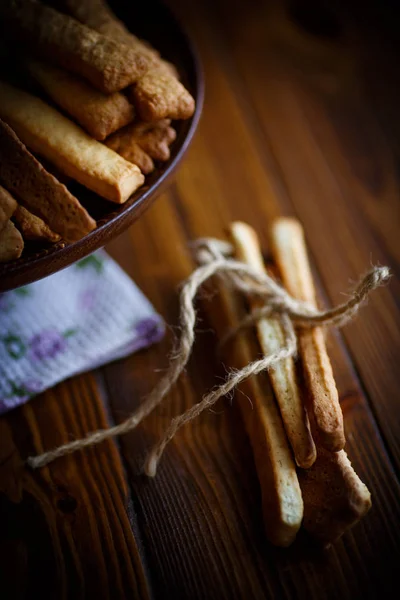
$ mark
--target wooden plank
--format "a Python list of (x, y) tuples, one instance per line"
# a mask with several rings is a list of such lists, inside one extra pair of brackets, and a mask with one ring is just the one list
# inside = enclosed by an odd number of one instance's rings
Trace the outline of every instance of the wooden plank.
[(74, 378), (41, 395), (32, 402), (0, 419), (1, 445), (1, 461), (0, 465), (2, 530), (0, 549), (2, 590), (9, 592), (9, 598), (95, 598), (151, 597), (142, 556), (132, 533), (130, 520), (127, 513), (128, 491), (119, 454), (114, 442), (109, 441), (98, 447), (53, 463), (39, 471), (32, 472), (21, 464), (28, 454), (36, 453), (84, 435), (87, 431), (107, 426), (108, 422), (99, 388), (91, 374)]
[[(195, 353), (187, 374), (156, 412), (136, 431), (121, 439), (122, 451), (127, 461), (130, 480), (137, 503), (143, 539), (149, 559), (156, 595), (162, 596), (162, 590), (192, 598), (242, 597), (251, 590), (255, 597), (309, 595), (313, 598), (341, 595), (349, 597), (381, 588), (383, 579), (388, 581), (387, 564), (398, 549), (398, 538), (393, 536), (390, 522), (400, 517), (395, 495), (400, 492), (372, 418), (349, 364), (335, 338), (331, 339), (330, 349), (344, 410), (349, 453), (356, 469), (372, 490), (374, 506), (367, 518), (319, 561), (304, 541), (284, 555), (265, 545), (261, 523), (260, 496), (250, 450), (236, 407), (226, 401), (192, 425), (183, 429), (168, 447), (155, 480), (146, 480), (139, 476), (147, 448), (156, 441), (169, 422), (171, 417), (200, 399), (202, 392), (215, 382), (212, 374), (224, 372), (212, 358), (215, 341), (205, 332), (205, 339)], [(132, 357), (123, 362), (106, 367), (106, 379), (113, 407), (123, 418), (132, 407), (132, 401), (146, 395), (159, 376), (158, 369), (165, 366), (165, 346)], [(132, 232), (131, 239), (134, 255), (138, 255), (142, 243), (156, 223), (164, 223), (177, 250), (174, 262), (165, 263), (165, 270), (172, 280), (179, 280), (178, 273), (185, 269), (186, 258), (179, 260), (186, 238), (180, 226), (171, 226), (171, 218), (178, 198), (171, 195), (162, 199)], [(159, 309), (176, 323), (176, 297), (171, 286)], [(154, 286), (154, 280), (137, 265), (130, 268), (145, 289)], [(379, 536), (378, 545), (386, 558), (378, 562), (373, 548), (368, 541), (375, 533)], [(167, 250), (161, 239), (156, 257), (157, 265), (163, 264), (162, 257)], [(199, 219), (196, 226), (204, 233), (205, 222)], [(234, 399), (234, 405), (247, 399), (240, 396)], [(207, 328), (207, 323), (202, 321), (201, 328)], [(192, 198), (200, 206), (199, 197)]]
[[(286, 21), (282, 11), (268, 11), (268, 19), (257, 14), (259, 24), (245, 23), (238, 27), (242, 13), (232, 14), (232, 6), (222, 1), (220, 20), (229, 24), (229, 48), (242, 78), (236, 81), (246, 92), (255, 122), (264, 133), (268, 147), (276, 162), (274, 172), (280, 175), (297, 214), (303, 223), (315, 261), (330, 297), (337, 302), (339, 290), (346, 290), (348, 284), (368, 268), (371, 261), (389, 265), (397, 271), (399, 254), (396, 227), (400, 216), (398, 199), (399, 179), (394, 167), (395, 158), (372, 112), (362, 99), (362, 80), (356, 79), (359, 72), (354, 56), (346, 54), (346, 48), (337, 47), (337, 65), (333, 61), (334, 45), (321, 40), (319, 54), (314, 60), (309, 48), (307, 35), (297, 32), (292, 46), (290, 36), (296, 28)], [(399, 280), (393, 280), (391, 285), (372, 297), (361, 319), (356, 319), (343, 333), (372, 403), (385, 439), (396, 462), (396, 469), (400, 467), (400, 420), (391, 418), (397, 396), (400, 314), (396, 302), (400, 289)], [(350, 132), (342, 123), (356, 122), (352, 133), (358, 144), (346, 144)], [(379, 172), (379, 189), (371, 183), (371, 173)], [(350, 172), (354, 164), (357, 172)]]
[[(374, 506), (369, 516), (327, 553), (318, 558), (303, 540), (286, 554), (265, 546), (261, 528), (260, 498), (248, 444), (242, 430), (236, 409), (228, 401), (183, 430), (169, 446), (155, 480), (147, 481), (138, 477), (148, 447), (156, 440), (173, 415), (200, 399), (202, 392), (215, 381), (213, 375), (218, 367), (212, 360), (213, 339), (205, 332), (185, 376), (159, 409), (135, 432), (120, 440), (138, 507), (144, 543), (155, 578), (155, 592), (194, 598), (275, 597), (347, 598), (386, 592), (392, 583), (391, 564), (399, 552), (399, 540), (391, 525), (399, 519), (398, 483), (359, 382), (339, 336), (330, 336), (330, 351), (344, 411), (349, 454), (355, 467), (372, 491)], [(124, 264), (170, 323), (177, 324), (177, 301), (174, 288), (191, 269), (186, 244), (198, 235), (224, 235), (224, 228), (231, 219), (245, 219), (258, 229), (277, 213), (292, 211), (291, 199), (285, 190), (286, 181), (276, 169), (269, 145), (256, 129), (247, 108), (251, 105), (247, 88), (233, 76), (224, 58), (231, 50), (226, 48), (222, 29), (216, 22), (232, 25), (232, 14), (216, 15), (211, 7), (197, 6), (194, 14), (181, 3), (180, 8), (185, 19), (191, 23), (201, 48), (208, 86), (203, 120), (191, 151), (177, 178), (176, 185), (132, 229), (122, 249), (117, 243), (111, 247), (113, 255), (122, 260), (127, 253), (139, 258), (149, 253), (151, 260)], [(130, 359), (129, 376), (123, 364), (107, 366), (106, 379), (114, 410), (126, 414), (132, 406), (132, 390), (143, 398), (158, 378), (156, 370), (164, 367), (168, 342), (150, 352)], [(241, 13), (236, 12), (236, 27), (246, 29)], [(347, 283), (339, 280), (335, 284), (335, 292), (346, 288)], [(258, 25), (260, 33), (266, 22), (262, 20)], [(249, 11), (257, 21), (260, 13)], [(248, 400), (238, 397), (233, 403)], [(206, 321), (199, 328), (207, 328)]]
[[(348, 340), (361, 380), (355, 371), (341, 336), (330, 335), (330, 350), (344, 412), (349, 456), (373, 495), (373, 508), (367, 518), (326, 553), (315, 548), (304, 538), (288, 551), (277, 551), (267, 544), (263, 535), (260, 495), (249, 445), (242, 426), (236, 403), (249, 400), (240, 396), (223, 402), (192, 425), (183, 429), (168, 447), (155, 481), (139, 476), (147, 448), (156, 441), (173, 416), (200, 399), (202, 392), (218, 382), (224, 370), (215, 358), (215, 340), (203, 318), (192, 364), (163, 405), (136, 431), (120, 439), (133, 498), (128, 516), (129, 493), (120, 457), (113, 441), (63, 459), (39, 473), (22, 472), (20, 460), (32, 452), (61, 443), (108, 423), (103, 403), (109, 398), (115, 422), (123, 420), (152, 387), (167, 364), (174, 331), (160, 345), (102, 369), (107, 392), (103, 394), (102, 378), (95, 382), (90, 374), (60, 385), (0, 421), (0, 511), (5, 515), (0, 550), (1, 589), (11, 589), (10, 597), (74, 598), (243, 598), (296, 597), (327, 598), (389, 597), (395, 581), (393, 565), (399, 558), (399, 485), (363, 389), (365, 381), (384, 436), (396, 459), (396, 421), (383, 418), (384, 408), (394, 406), (383, 393), (392, 393), (395, 373), (389, 353), (377, 361), (376, 350), (364, 346), (384, 339), (379, 348), (393, 349), (397, 319), (391, 289), (372, 300), (368, 309), (349, 330)], [(360, 97), (343, 87), (338, 106), (330, 88), (342, 77), (347, 84), (358, 77), (352, 47), (332, 44), (322, 53), (320, 43), (276, 24), (274, 3), (255, 2), (177, 3), (180, 13), (192, 27), (201, 49), (208, 83), (204, 117), (197, 137), (174, 185), (141, 220), (109, 247), (111, 252), (142, 288), (170, 324), (177, 325), (177, 285), (193, 269), (187, 242), (200, 235), (222, 236), (230, 219), (245, 219), (259, 231), (266, 249), (265, 225), (275, 214), (297, 212), (303, 220), (320, 278), (320, 289), (334, 299), (369, 260), (371, 249), (377, 259), (399, 259), (394, 224), (398, 183), (391, 161), (391, 144), (368, 111), (360, 112), (357, 129), (349, 135), (349, 126), (360, 106)], [(366, 371), (383, 371), (383, 359), (389, 363), (388, 382)], [(379, 151), (357, 152), (379, 135)], [(307, 85), (289, 65), (306, 69)], [(377, 313), (381, 334), (371, 322)], [(344, 197), (338, 200), (333, 190), (340, 189)], [(331, 202), (321, 205), (324, 195)]]

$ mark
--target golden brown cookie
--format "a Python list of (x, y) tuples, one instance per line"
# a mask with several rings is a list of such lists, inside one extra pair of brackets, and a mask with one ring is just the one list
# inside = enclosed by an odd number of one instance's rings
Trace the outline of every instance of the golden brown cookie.
[(52, 231), (46, 223), (39, 217), (33, 214), (22, 206), (18, 206), (14, 216), (15, 221), (25, 240), (39, 241), (56, 242), (62, 239), (60, 235)]
[[(264, 521), (266, 534), (271, 543), (278, 546), (289, 546), (294, 540), (301, 525), (303, 514), (303, 502), (295, 465), (278, 408), (267, 378), (263, 374), (250, 377), (240, 384), (239, 389), (242, 393), (237, 398), (237, 403), (241, 413), (253, 452), (254, 459), (261, 490)], [(226, 332), (236, 327), (246, 314), (243, 305), (233, 292), (219, 280), (213, 280), (209, 288), (213, 290), (212, 300), (205, 302), (204, 306), (211, 324), (220, 340), (225, 336)], [(225, 365), (238, 369), (244, 368), (259, 356), (259, 347), (252, 331), (244, 330), (221, 348), (222, 356)]]
[(43, 219), (51, 229), (59, 234), (67, 241), (74, 241), (82, 237), (96, 227), (96, 223), (73, 195), (54, 176), (47, 172), (35, 157), (29, 152), (10, 127), (0, 120), (0, 182), (8, 188), (26, 208)]
[[(308, 468), (316, 461), (316, 450), (313, 438), (311, 434), (309, 422), (305, 407), (304, 396), (298, 385), (293, 357), (289, 357), (281, 361), (269, 370), (269, 375), (281, 415), (287, 436), (292, 448), (297, 465), (304, 468)], [(262, 273), (266, 272), (257, 236), (254, 230), (247, 224), (240, 222), (235, 222), (230, 225), (229, 231), (235, 248), (236, 256), (239, 260)], [(265, 355), (271, 354), (279, 351), (285, 344), (284, 334), (279, 319), (275, 317), (264, 317), (256, 322), (257, 335), (262, 350)], [(252, 308), (256, 308), (260, 303), (255, 298), (251, 303)]]
[[(0, 82), (0, 117), (10, 124), (24, 143), (35, 152), (52, 162), (64, 173), (108, 200), (118, 203), (124, 203), (135, 190), (143, 184), (144, 178), (138, 167), (130, 163), (113, 151), (91, 137), (78, 126), (55, 109), (38, 98), (4, 82)], [(53, 230), (58, 231), (49, 224)]]
[(311, 468), (304, 470), (299, 468), (298, 475), (304, 502), (304, 528), (311, 534), (326, 544), (333, 543), (349, 528), (356, 524), (369, 510), (371, 506), (371, 496), (368, 489), (355, 472), (345, 451), (333, 452), (328, 451), (321, 447), (317, 439), (317, 459)]
[(0, 17), (5, 28), (10, 34), (12, 40), (17, 39), (35, 53), (66, 69), (79, 75), (91, 82), (94, 87), (106, 93), (112, 93), (120, 90), (135, 82), (148, 68), (151, 60), (133, 48), (117, 42), (84, 25), (75, 19), (35, 0), (3, 0), (0, 4)]
[(33, 60), (26, 60), (25, 65), (30, 74), (40, 85), (54, 102), (66, 112), (92, 136), (97, 140), (103, 141), (107, 137), (132, 121), (134, 117), (134, 108), (125, 95), (119, 92), (107, 95), (97, 90), (83, 80), (68, 72), (45, 63)]
[[(343, 417), (331, 365), (327, 351), (322, 328), (316, 328), (299, 331), (300, 350), (309, 394), (310, 407), (312, 411), (316, 430), (322, 446), (328, 450), (338, 451), (344, 448), (345, 440)], [(312, 306), (316, 305), (314, 285), (308, 260), (302, 227), (295, 219), (282, 218), (276, 220), (273, 224), (270, 231), (273, 256), (287, 291), (295, 298), (308, 303)]]
[(147, 65), (145, 71), (137, 79), (137, 83), (130, 88), (129, 95), (137, 110), (141, 119), (148, 121), (158, 121), (165, 118), (178, 119), (186, 119), (193, 115), (195, 107), (195, 102), (192, 96), (178, 80), (178, 75), (174, 66), (159, 57), (158, 53), (150, 45), (134, 36), (113, 13), (105, 0), (59, 0), (59, 4), (70, 14), (83, 23), (109, 37), (126, 45), (143, 57)]
[(24, 246), (24, 242), (20, 233), (11, 221), (7, 221), (0, 233), (0, 263), (5, 262), (19, 258), (21, 256)]
[(10, 218), (14, 213), (17, 208), (17, 202), (14, 198), (5, 188), (0, 185), (0, 232)]
[(157, 67), (147, 71), (129, 90), (129, 96), (134, 103), (140, 117), (145, 121), (158, 121), (165, 118), (169, 118), (174, 120), (187, 119), (193, 115), (195, 107), (194, 99), (181, 82), (162, 67)]
[(165, 120), (152, 124), (141, 123), (135, 124), (131, 124), (116, 132), (106, 140), (105, 144), (122, 156), (127, 160), (137, 165), (144, 174), (148, 174), (154, 170), (154, 164), (153, 159), (166, 162), (170, 157), (170, 144), (176, 139), (176, 131), (169, 125), (170, 121)]

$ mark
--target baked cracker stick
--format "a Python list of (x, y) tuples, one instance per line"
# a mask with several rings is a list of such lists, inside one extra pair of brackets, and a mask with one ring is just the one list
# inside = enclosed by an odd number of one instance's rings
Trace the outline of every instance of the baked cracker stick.
[(163, 64), (151, 69), (138, 79), (136, 84), (128, 89), (128, 97), (133, 101), (138, 113), (143, 120), (151, 122), (160, 120), (165, 118), (169, 118), (174, 120), (187, 119), (193, 115), (195, 108), (195, 102), (193, 98), (180, 81), (167, 70)]
[(17, 208), (17, 202), (9, 192), (4, 188), (0, 184), (0, 232), (6, 224)]
[[(325, 449), (327, 438), (326, 432), (336, 431), (336, 427), (329, 427), (331, 421), (321, 419), (318, 427), (316, 422), (317, 410), (311, 416), (316, 434), (317, 458), (314, 464), (307, 470), (299, 469), (298, 475), (304, 501), (304, 526), (307, 531), (325, 543), (332, 543), (341, 536), (347, 528), (351, 527), (367, 513), (371, 505), (370, 493), (353, 469), (345, 451), (333, 452)], [(315, 305), (315, 293), (306, 251), (302, 228), (295, 219), (278, 219), (271, 228), (271, 235), (275, 260), (280, 269), (285, 286), (293, 296)], [(336, 387), (321, 331), (313, 330), (318, 332), (315, 343), (307, 336), (304, 343), (300, 334), (301, 351), (305, 348), (308, 354), (303, 354), (304, 369), (308, 379), (314, 387), (314, 394), (320, 394), (322, 390), (327, 389), (329, 403), (333, 392), (334, 406), (339, 409), (339, 418), (332, 418), (334, 424), (338, 422), (343, 430), (343, 417), (338, 403)], [(323, 410), (323, 401), (318, 407)]]
[(129, 126), (118, 131), (109, 137), (105, 142), (106, 145), (121, 156), (126, 160), (135, 165), (146, 175), (152, 172), (155, 167), (153, 160), (139, 145), (130, 127)]
[(0, 263), (5, 262), (19, 258), (21, 255), (24, 247), (24, 243), (21, 235), (11, 221), (7, 221), (0, 233)]
[[(308, 468), (315, 462), (316, 456), (315, 445), (311, 433), (308, 419), (297, 382), (294, 361), (291, 357), (281, 361), (268, 371), (272, 385), (279, 407), (287, 436), (292, 448), (297, 465), (304, 468)], [(229, 229), (235, 249), (236, 257), (241, 261), (261, 272), (266, 272), (257, 236), (254, 230), (247, 224), (240, 222), (233, 222)], [(278, 351), (284, 344), (284, 335), (278, 318), (263, 318), (257, 322), (256, 327), (259, 343), (264, 354), (270, 354)], [(255, 300), (250, 303), (253, 308), (260, 306), (260, 302)]]
[(95, 89), (83, 80), (65, 71), (44, 63), (33, 60), (25, 60), (25, 66), (30, 74), (39, 84), (54, 102), (58, 105), (85, 129), (94, 138), (101, 141), (133, 120), (134, 116), (134, 108), (123, 94), (117, 92), (107, 95)]
[(317, 459), (310, 469), (298, 469), (298, 476), (304, 502), (304, 518), (303, 525), (306, 530), (325, 544), (333, 543), (349, 528), (356, 524), (367, 513), (371, 506), (371, 496), (368, 489), (355, 472), (345, 451), (333, 452), (328, 451), (321, 447), (317, 438)]
[(10, 190), (26, 208), (43, 219), (53, 231), (57, 232), (67, 241), (74, 241), (80, 239), (96, 227), (96, 223), (73, 195), (52, 174), (48, 173), (35, 157), (29, 152), (9, 126), (0, 120), (0, 182)]
[(127, 29), (125, 25), (113, 12), (105, 0), (57, 0), (52, 3), (60, 10), (64, 11), (89, 27), (120, 43), (128, 45), (144, 56), (149, 62), (148, 70), (156, 67), (160, 67), (178, 80), (178, 72), (173, 64), (161, 59), (159, 52), (147, 41), (140, 39)]
[(0, 81), (0, 117), (10, 124), (24, 143), (35, 152), (51, 161), (63, 172), (103, 197), (113, 202), (122, 203), (145, 181), (139, 169), (99, 142), (93, 139), (79, 127), (56, 110), (38, 98), (6, 83)]
[[(321, 328), (299, 330), (300, 350), (316, 429), (321, 445), (329, 451), (340, 451), (345, 446), (345, 438), (342, 413), (331, 365), (326, 348), (323, 332)], [(316, 307), (315, 291), (309, 265), (302, 227), (297, 220), (288, 218), (276, 219), (271, 228), (271, 243), (274, 259), (279, 269), (284, 284), (288, 292), (294, 297)]]
[(148, 155), (155, 160), (166, 162), (170, 157), (170, 145), (176, 140), (176, 132), (170, 125), (170, 119), (165, 119), (154, 123), (140, 123), (136, 125), (134, 133), (139, 145)]
[(4, 29), (37, 54), (58, 65), (81, 76), (91, 82), (94, 87), (106, 93), (116, 92), (135, 82), (149, 67), (150, 60), (133, 48), (117, 42), (89, 28), (73, 18), (63, 14), (35, 0), (3, 0), (0, 4), (0, 15)]
[(57, 9), (63, 11), (72, 16), (85, 25), (116, 40), (131, 46), (142, 52), (152, 58), (159, 58), (159, 52), (148, 43), (138, 38), (127, 29), (122, 21), (116, 16), (108, 5), (104, 0), (52, 0), (51, 4)]
[(138, 166), (143, 173), (147, 174), (154, 170), (154, 164), (153, 159), (161, 161), (167, 161), (170, 157), (170, 144), (176, 139), (176, 133), (174, 129), (169, 126), (170, 120), (163, 120), (153, 124), (145, 123), (133, 123), (116, 132), (106, 140), (105, 144), (129, 161)]
[(167, 62), (160, 59), (155, 51), (132, 34), (114, 14), (104, 0), (62, 0), (61, 4), (73, 16), (99, 32), (134, 49), (148, 61), (148, 68), (138, 79), (134, 86), (129, 88), (129, 97), (133, 102), (141, 118), (146, 121), (156, 121), (166, 118), (177, 120), (192, 117), (195, 107), (194, 99), (178, 79), (174, 68)]
[(52, 231), (44, 221), (39, 217), (30, 212), (22, 206), (18, 206), (14, 216), (16, 222), (25, 240), (40, 241), (56, 242), (62, 239), (60, 235)]
[[(293, 542), (300, 527), (303, 515), (303, 503), (295, 466), (278, 409), (266, 376), (260, 375), (249, 378), (238, 386), (245, 396), (238, 402), (253, 451), (256, 468), (261, 489), (264, 520), (267, 537), (276, 546), (288, 546)], [(212, 280), (213, 290), (215, 285), (219, 293), (214, 295), (212, 300), (205, 305), (211, 323), (220, 339), (243, 318), (245, 311), (236, 297), (221, 282)], [(254, 360), (260, 352), (252, 331), (242, 331), (222, 348), (224, 362), (235, 368), (240, 369)]]

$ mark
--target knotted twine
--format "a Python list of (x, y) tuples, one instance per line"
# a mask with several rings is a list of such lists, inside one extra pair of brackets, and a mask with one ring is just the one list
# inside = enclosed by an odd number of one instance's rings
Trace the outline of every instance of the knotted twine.
[(85, 438), (76, 440), (39, 455), (27, 458), (27, 464), (34, 469), (43, 467), (57, 458), (99, 443), (111, 437), (125, 434), (135, 429), (161, 402), (176, 382), (189, 360), (195, 339), (196, 312), (194, 302), (199, 289), (213, 276), (219, 277), (231, 290), (238, 291), (248, 297), (256, 297), (263, 301), (262, 307), (254, 310), (232, 331), (228, 332), (225, 342), (242, 328), (252, 325), (260, 318), (273, 315), (279, 318), (284, 336), (284, 343), (278, 351), (264, 356), (239, 370), (231, 370), (223, 383), (206, 394), (201, 401), (173, 419), (161, 439), (150, 452), (144, 466), (144, 472), (149, 476), (155, 476), (158, 464), (165, 448), (182, 426), (199, 416), (203, 411), (216, 403), (218, 399), (233, 391), (243, 380), (268, 369), (280, 361), (297, 355), (297, 340), (294, 325), (309, 328), (317, 326), (331, 326), (340, 327), (353, 318), (370, 293), (390, 279), (390, 268), (375, 266), (363, 277), (347, 301), (334, 308), (322, 311), (292, 297), (270, 276), (232, 258), (234, 250), (231, 244), (216, 239), (204, 238), (194, 244), (195, 257), (199, 265), (183, 284), (180, 293), (180, 325), (181, 333), (171, 357), (169, 368), (149, 395), (137, 410), (123, 422), (115, 426), (88, 434)]

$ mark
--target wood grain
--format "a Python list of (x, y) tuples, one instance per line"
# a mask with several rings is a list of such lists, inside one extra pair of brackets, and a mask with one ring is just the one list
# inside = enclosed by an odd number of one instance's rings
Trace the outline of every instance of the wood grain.
[[(83, 435), (87, 431), (107, 426), (108, 422), (99, 386), (92, 375), (84, 375), (56, 387), (1, 421), (2, 459), (0, 469), (3, 494), (1, 498), (4, 541), (1, 554), (1, 569), (8, 582), (9, 590), (15, 592), (17, 586), (23, 586), (24, 594), (16, 597), (29, 598), (40, 595), (44, 598), (100, 597), (105, 598), (123, 597), (128, 593), (141, 598), (150, 598), (145, 569), (127, 512), (129, 495), (121, 461), (115, 444), (111, 441), (98, 448), (76, 456), (70, 461), (42, 469), (40, 473), (30, 472), (21, 464), (27, 453), (35, 453)], [(20, 447), (24, 448), (24, 455), (20, 455)]]
[(21, 460), (31, 452), (77, 436), (108, 422), (123, 420), (152, 387), (167, 364), (177, 324), (177, 285), (194, 268), (187, 243), (199, 235), (223, 236), (231, 220), (244, 220), (256, 228), (266, 253), (268, 220), (280, 214), (299, 216), (305, 228), (321, 305), (341, 298), (340, 294), (373, 260), (398, 270), (399, 248), (397, 240), (399, 128), (394, 110), (399, 97), (391, 45), (378, 43), (380, 21), (372, 28), (357, 20), (358, 2), (321, 3), (223, 0), (189, 3), (173, 0), (178, 14), (190, 26), (201, 53), (206, 77), (206, 103), (199, 132), (174, 184), (136, 224), (107, 248), (137, 282), (172, 327), (163, 343), (90, 374), (74, 378), (0, 419), (0, 505), (1, 509), (0, 582), (11, 598), (29, 598), (40, 591), (42, 598), (192, 598), (196, 599), (287, 598), (387, 598), (394, 594), (395, 566), (400, 558), (399, 501), (400, 422), (398, 415), (399, 281), (376, 293), (353, 324), (328, 336), (329, 351), (345, 418), (346, 449), (355, 468), (372, 493), (373, 505), (367, 517), (326, 552), (315, 546), (303, 534), (289, 550), (276, 550), (266, 542), (262, 525), (261, 498), (250, 446), (240, 419), (239, 404), (249, 400), (238, 393), (179, 432), (164, 454), (156, 479), (149, 481), (140, 474), (147, 448), (156, 441), (172, 417), (199, 400), (204, 392), (216, 383), (230, 365), (221, 365), (215, 353), (216, 339), (201, 311), (197, 345), (186, 373), (159, 409), (136, 431), (118, 440), (63, 459), (34, 475), (22, 469)]
[[(396, 158), (387, 141), (382, 141), (383, 134), (372, 112), (357, 86), (357, 66), (346, 48), (338, 52), (336, 64), (332, 65), (333, 44), (322, 42), (319, 46), (319, 56), (313, 61), (309, 50), (302, 51), (300, 40), (295, 42), (296, 61), (291, 60), (293, 53), (285, 57), (269, 49), (267, 32), (242, 27), (232, 33), (231, 47), (237, 59), (238, 70), (250, 97), (254, 116), (268, 141), (275, 160), (275, 171), (280, 174), (294, 209), (304, 225), (307, 238), (327, 290), (333, 299), (338, 300), (337, 290), (344, 290), (373, 262), (388, 263), (397, 273), (396, 251), (391, 252), (391, 247), (399, 248), (393, 228), (400, 218), (398, 195), (389, 192), (394, 179), (398, 190), (398, 177), (393, 167)], [(396, 306), (399, 285), (398, 280), (372, 299), (362, 317), (343, 331), (377, 415), (380, 425), (391, 446), (398, 469), (400, 457), (400, 432), (386, 422), (390, 414), (391, 390), (396, 389), (397, 373), (396, 351), (399, 347), (400, 316)], [(384, 242), (381, 242), (382, 217), (371, 221), (368, 208), (371, 201), (370, 164), (380, 171), (383, 200), (377, 189), (374, 194), (374, 203), (393, 225), (385, 228)], [(284, 14), (269, 11), (268, 32), (281, 27), (288, 38), (294, 26), (284, 21)], [(358, 194), (352, 178), (347, 176), (349, 165), (365, 163), (367, 174), (362, 180), (358, 172)], [(356, 147), (346, 144), (349, 129), (342, 122), (352, 122), (358, 137)], [(334, 149), (341, 142), (342, 160), (335, 160)], [(328, 127), (326, 112), (330, 118), (329, 134), (323, 138), (324, 126)], [(333, 110), (343, 118), (340, 129), (338, 119), (332, 118)], [(386, 373), (383, 379), (376, 377), (377, 371)], [(237, 22), (231, 17), (227, 22), (231, 25)], [(328, 84), (321, 75), (330, 77)], [(320, 127), (320, 114), (325, 115)], [(304, 116), (308, 107), (309, 117)]]

